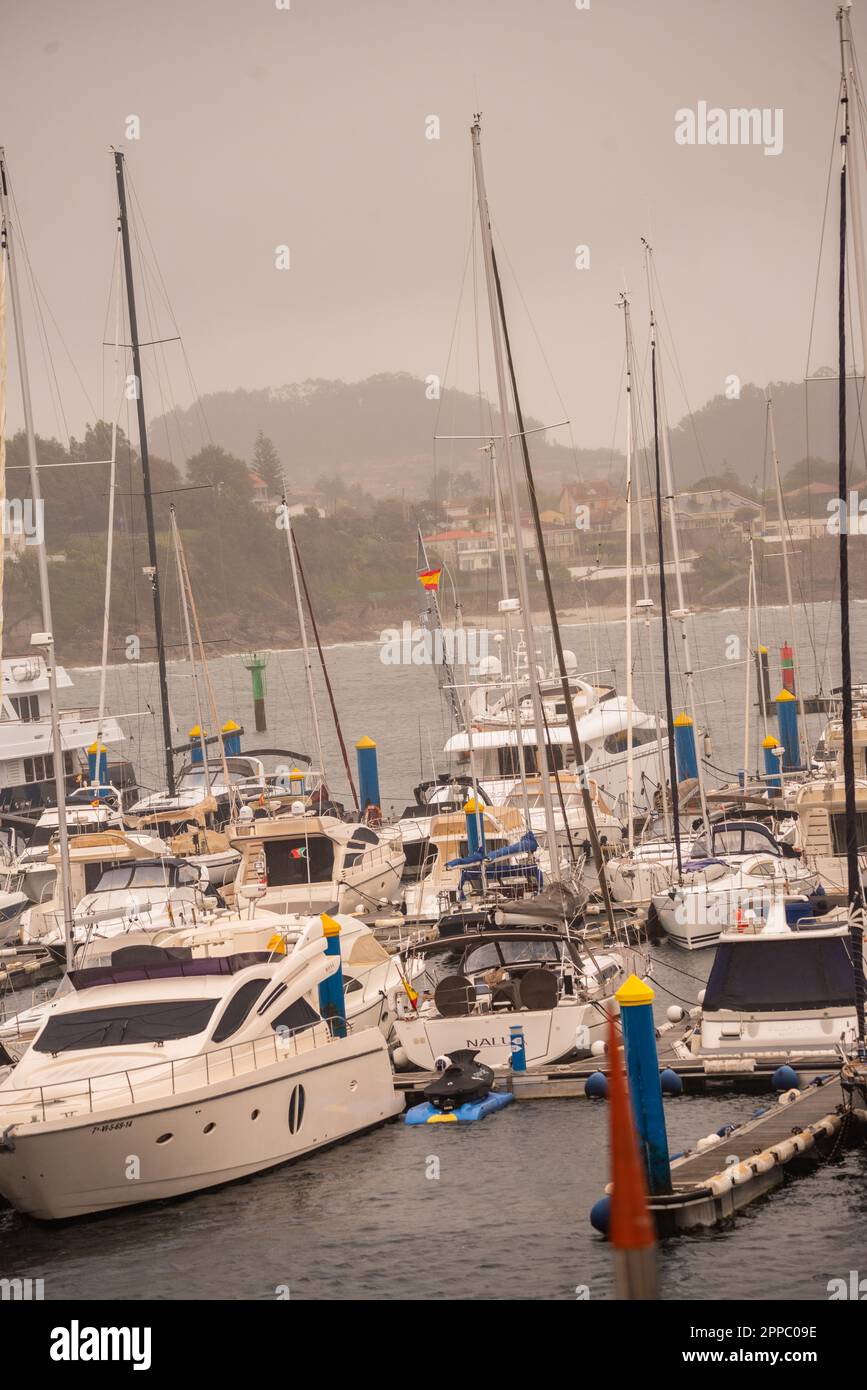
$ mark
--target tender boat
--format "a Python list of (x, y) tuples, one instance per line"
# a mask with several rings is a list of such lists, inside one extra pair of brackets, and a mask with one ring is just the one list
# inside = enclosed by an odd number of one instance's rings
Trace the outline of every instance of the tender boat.
[(192, 1193), (263, 1171), (384, 1122), (404, 1108), (394, 1089), (386, 1042), (379, 1028), (345, 1029), (337, 1018), (326, 1020), (309, 1001), (310, 993), (336, 971), (339, 962), (322, 937), (284, 956), (255, 952), (193, 960), (151, 947), (142, 963), (70, 972), (71, 990), (53, 1001), (33, 1045), (0, 1085), (0, 1193), (19, 1211), (43, 1220), (62, 1219)]

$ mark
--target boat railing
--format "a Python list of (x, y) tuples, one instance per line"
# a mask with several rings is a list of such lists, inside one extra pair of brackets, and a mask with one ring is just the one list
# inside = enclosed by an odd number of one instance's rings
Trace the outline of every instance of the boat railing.
[(278, 1029), (270, 1037), (254, 1038), (250, 1042), (231, 1044), (204, 1052), (76, 1079), (26, 1087), (0, 1089), (0, 1122), (4, 1129), (13, 1125), (73, 1117), (202, 1089), (218, 1082), (226, 1082), (300, 1055), (352, 1030), (351, 1026), (337, 1019), (319, 1018), (296, 1029)]

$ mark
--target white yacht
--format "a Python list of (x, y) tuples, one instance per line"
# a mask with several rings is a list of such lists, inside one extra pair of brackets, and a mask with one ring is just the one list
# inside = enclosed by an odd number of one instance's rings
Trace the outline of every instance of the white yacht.
[(72, 971), (72, 989), (53, 1001), (33, 1045), (0, 1085), (0, 1194), (19, 1211), (43, 1220), (63, 1219), (191, 1193), (267, 1170), (389, 1120), (404, 1108), (394, 1088), (386, 1041), (378, 1027), (348, 1030), (335, 1019), (325, 1020), (309, 1000), (310, 993), (338, 969), (339, 957), (328, 954), (323, 936), (283, 956), (257, 952), (192, 960), (173, 959), (171, 953), (153, 949), (148, 963), (126, 968)]
[[(537, 738), (533, 720), (532, 702), (526, 680), (519, 683), (517, 703), (512, 689), (503, 678), (499, 658), (488, 657), (479, 669), (476, 685), (470, 698), (471, 736), (464, 729), (454, 734), (445, 745), (445, 754), (458, 763), (458, 771), (467, 771), (470, 761), (470, 743), (480, 787), (492, 804), (503, 804), (520, 785), (518, 749), (518, 728), (524, 751), (525, 772), (529, 776), (539, 775)], [(566, 654), (572, 701), (585, 759), (585, 769), (612, 808), (621, 812), (625, 806), (626, 786), (628, 707), (625, 697), (618, 696), (612, 687), (595, 685), (579, 677), (574, 653)], [(650, 810), (660, 779), (660, 760), (667, 750), (667, 738), (658, 739), (655, 720), (632, 704), (634, 786), (636, 811)], [(547, 759), (550, 770), (577, 772), (560, 680), (540, 673), (540, 689), (547, 728)]]
[[(299, 949), (324, 935), (322, 916), (278, 915), (268, 911), (256, 911), (252, 904), (245, 912), (221, 910), (201, 915), (196, 922), (145, 921), (120, 937), (91, 937), (85, 950), (78, 953), (77, 967), (115, 966), (136, 959), (140, 947), (157, 947), (179, 957), (201, 958), (263, 951), (280, 954)], [(333, 918), (340, 927), (346, 1017), (353, 1028), (377, 1026), (389, 1038), (399, 1002), (406, 996), (412, 979), (423, 967), (419, 961), (404, 965), (397, 956), (388, 954), (365, 923), (354, 916), (338, 915)], [(52, 994), (40, 989), (40, 998), (0, 1019), (0, 1042), (13, 1057), (19, 1057), (32, 1041), (46, 1016), (50, 1000), (70, 987), (65, 979)]]
[(716, 944), (723, 933), (744, 928), (752, 922), (765, 922), (775, 901), (784, 904), (786, 918), (814, 917), (815, 904), (811, 899), (820, 887), (818, 876), (798, 859), (764, 852), (727, 861), (710, 859), (690, 860), (684, 865), (683, 881), (652, 897), (652, 904), (658, 920), (672, 944), (690, 950), (700, 949)]
[[(710, 841), (704, 833), (699, 822), (686, 824), (680, 837), (681, 863), (685, 869), (692, 862), (707, 860), (734, 862), (751, 855), (765, 854), (780, 858), (790, 852), (790, 846), (785, 844), (761, 821), (723, 814), (710, 822)], [(605, 869), (612, 898), (619, 903), (647, 908), (654, 897), (667, 891), (677, 879), (677, 849), (673, 838), (659, 837), (637, 843), (631, 852), (610, 859)]]
[(698, 1056), (716, 1058), (768, 1055), (795, 1062), (801, 1057), (839, 1058), (841, 1048), (848, 1053), (858, 1039), (850, 936), (846, 922), (828, 917), (824, 927), (817, 921), (802, 921), (790, 930), (783, 922), (752, 924), (742, 931), (721, 935), (704, 993), (700, 1015), (674, 1047), (676, 1055), (686, 1058)]
[(241, 856), (234, 884), (236, 896), (258, 887), (260, 907), (277, 912), (374, 911), (382, 904), (399, 902), (401, 875), (405, 860), (399, 832), (393, 827), (377, 827), (341, 820), (332, 814), (317, 814), (298, 801), (287, 814), (240, 817), (229, 830), (229, 843)]
[[(2, 659), (2, 695), (0, 699), (0, 812), (19, 813), (55, 804), (54, 764), (51, 748), (51, 729), (47, 670), (43, 656), (29, 655)], [(70, 792), (87, 768), (87, 751), (97, 739), (98, 711), (94, 708), (69, 708), (60, 710), (60, 730), (64, 756), (64, 768)], [(101, 741), (109, 750), (124, 740), (123, 732), (115, 718), (105, 716), (99, 728)], [(128, 764), (122, 763), (113, 768), (112, 780), (123, 786), (130, 785), (131, 771)], [(65, 668), (57, 666), (56, 676), (59, 693), (69, 690), (73, 683)]]

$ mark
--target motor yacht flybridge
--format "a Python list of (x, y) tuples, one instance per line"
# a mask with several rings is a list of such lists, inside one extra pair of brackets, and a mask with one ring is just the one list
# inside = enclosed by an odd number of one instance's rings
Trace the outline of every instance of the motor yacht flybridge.
[[(516, 700), (497, 658), (489, 657), (481, 668), (469, 702), (472, 734), (463, 729), (449, 737), (443, 752), (464, 772), (470, 763), (470, 744), (480, 787), (493, 804), (503, 804), (520, 790), (519, 729), (527, 777), (539, 776), (539, 748), (528, 681), (520, 681)], [(628, 737), (628, 702), (611, 687), (594, 684), (579, 677), (573, 653), (567, 653), (572, 701), (587, 772), (613, 810), (625, 809)], [(660, 783), (660, 746), (654, 718), (632, 705), (632, 732), (635, 802), (636, 811), (650, 811)], [(538, 683), (544, 715), (548, 770), (577, 772), (562, 688), (558, 679), (542, 677)], [(668, 747), (663, 735), (662, 752)]]

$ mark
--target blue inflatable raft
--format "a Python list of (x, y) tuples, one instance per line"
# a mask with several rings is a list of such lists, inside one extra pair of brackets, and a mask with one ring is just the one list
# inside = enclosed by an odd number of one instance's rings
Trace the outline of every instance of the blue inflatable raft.
[(428, 1102), (418, 1104), (406, 1112), (404, 1118), (406, 1124), (415, 1125), (434, 1123), (465, 1123), (479, 1120), (509, 1104), (514, 1098), (511, 1092), (491, 1092), (480, 1101), (466, 1102), (453, 1110), (445, 1111), (438, 1109)]

